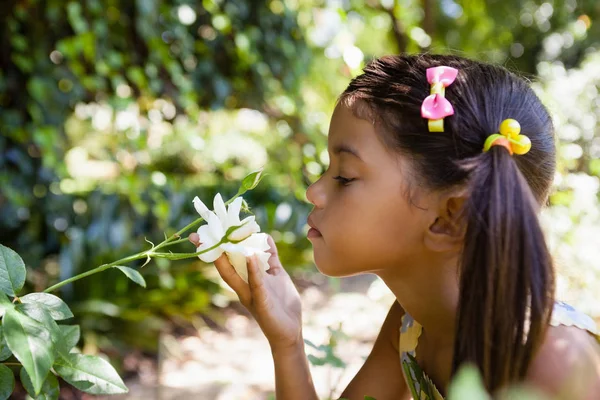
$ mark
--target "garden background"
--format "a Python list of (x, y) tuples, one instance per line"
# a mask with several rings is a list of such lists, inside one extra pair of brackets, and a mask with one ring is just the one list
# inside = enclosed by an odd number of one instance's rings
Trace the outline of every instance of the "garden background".
[[(27, 288), (39, 291), (58, 281), (149, 247), (145, 240), (158, 241), (197, 218), (191, 201), (195, 195), (209, 203), (216, 192), (233, 195), (244, 175), (263, 166), (267, 175), (258, 187), (245, 195), (262, 228), (276, 239), (282, 261), (304, 293), (323, 299), (361, 287), (380, 308), (363, 307), (362, 312), (374, 318), (362, 341), (365, 346), (345, 349), (365, 356), (386, 311), (385, 290), (376, 281), (330, 280), (318, 274), (312, 262), (311, 246), (305, 237), (308, 211), (305, 190), (327, 166), (326, 133), (336, 97), (369, 59), (390, 53), (427, 51), (458, 54), (501, 64), (527, 77), (554, 115), (559, 142), (559, 164), (549, 208), (543, 212), (544, 225), (559, 268), (558, 296), (598, 319), (600, 315), (600, 118), (600, 3), (595, 0), (518, 1), (514, 0), (327, 0), (201, 0), (3, 0), (0, 10), (0, 242), (23, 255), (28, 271)], [(183, 369), (182, 344), (216, 333), (226, 348), (250, 323), (211, 267), (198, 261), (156, 259), (142, 269), (148, 288), (138, 287), (117, 271), (109, 271), (64, 287), (60, 294), (70, 305), (83, 331), (79, 346), (85, 353), (104, 353), (126, 379), (142, 392), (154, 381), (171, 387)], [(273, 388), (240, 383), (232, 371), (219, 377), (219, 388), (206, 399), (225, 395), (227, 388), (236, 387), (238, 398), (261, 398)], [(318, 332), (327, 331), (329, 343), (337, 346), (349, 329), (328, 330), (333, 320), (324, 319), (312, 339), (323, 344)], [(341, 352), (312, 359), (317, 375), (322, 368), (344, 369)], [(367, 298), (349, 296), (332, 301), (358, 307)], [(184, 377), (180, 386), (197, 394), (202, 392)], [(157, 398), (167, 398), (177, 391), (152, 389)], [(221, 357), (198, 345), (196, 356)], [(271, 375), (267, 346), (266, 376)], [(181, 252), (190, 252), (191, 245), (181, 245)], [(191, 370), (202, 376), (198, 362)]]

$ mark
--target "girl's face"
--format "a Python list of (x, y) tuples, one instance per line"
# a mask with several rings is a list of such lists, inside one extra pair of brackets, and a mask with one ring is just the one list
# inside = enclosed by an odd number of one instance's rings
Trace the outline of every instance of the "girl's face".
[(423, 239), (424, 231), (428, 226), (428, 196), (412, 196), (413, 206), (407, 198), (407, 179), (410, 175), (407, 160), (391, 152), (384, 146), (371, 123), (355, 117), (350, 109), (340, 103), (333, 113), (328, 138), (328, 149), (330, 157), (330, 167), (307, 191), (307, 198), (314, 206), (308, 222), (313, 227), (308, 236), (313, 245), (315, 262), (319, 270), (326, 275), (340, 277), (366, 272), (374, 273), (393, 270), (395, 275), (421, 259), (424, 250)]

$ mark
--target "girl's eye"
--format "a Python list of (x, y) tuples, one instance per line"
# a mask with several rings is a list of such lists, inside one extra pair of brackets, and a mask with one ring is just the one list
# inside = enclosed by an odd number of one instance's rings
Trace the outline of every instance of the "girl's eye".
[(339, 182), (341, 185), (346, 186), (350, 184), (350, 183), (356, 179), (352, 178), (346, 178), (341, 176), (337, 176), (333, 178), (333, 179)]

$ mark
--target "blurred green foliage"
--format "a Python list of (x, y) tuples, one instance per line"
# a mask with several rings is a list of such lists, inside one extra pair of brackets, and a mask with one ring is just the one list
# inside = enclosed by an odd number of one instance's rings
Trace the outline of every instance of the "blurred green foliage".
[[(279, 0), (257, 1), (231, 0), (80, 0), (5, 0), (0, 15), (0, 242), (22, 254), (29, 271), (28, 285), (33, 290), (145, 248), (144, 238), (155, 242), (195, 219), (191, 201), (196, 194), (206, 201), (218, 191), (228, 195), (236, 192), (238, 180), (250, 171), (264, 166), (268, 176), (247, 198), (263, 229), (275, 237), (286, 267), (311, 267), (310, 243), (303, 239), (307, 212), (304, 190), (327, 167), (326, 130), (336, 97), (370, 57), (402, 51), (452, 52), (503, 64), (533, 77), (542, 69), (541, 96), (549, 97), (563, 78), (560, 72), (586, 65), (600, 44), (600, 5), (594, 0), (517, 1), (391, 0)], [(109, 271), (100, 279), (81, 280), (61, 293), (81, 319), (83, 340), (89, 346), (154, 348), (157, 331), (172, 326), (185, 326), (207, 316), (217, 319), (223, 295), (213, 270), (198, 262), (158, 260), (143, 268), (149, 289), (138, 288), (117, 271)], [(579, 128), (585, 132), (574, 140), (586, 156), (573, 161), (569, 151), (562, 152), (561, 175), (582, 174), (596, 182), (600, 173), (597, 130), (600, 116), (597, 94), (600, 78), (589, 78), (584, 88), (596, 103), (582, 105), (560, 122), (580, 126), (582, 114), (594, 116)], [(571, 213), (572, 188), (566, 185), (551, 200)], [(599, 198), (597, 184), (585, 213), (578, 211), (577, 220), (588, 220)], [(574, 100), (579, 92), (561, 93)], [(569, 236), (570, 228), (552, 237)], [(592, 278), (600, 279), (597, 267)]]

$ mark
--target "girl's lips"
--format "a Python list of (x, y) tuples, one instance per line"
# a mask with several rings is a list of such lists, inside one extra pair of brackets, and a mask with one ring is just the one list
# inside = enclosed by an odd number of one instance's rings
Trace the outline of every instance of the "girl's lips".
[(307, 238), (315, 238), (323, 236), (319, 233), (321, 232), (314, 228), (310, 228), (307, 234)]
[(316, 228), (314, 223), (312, 220), (312, 216), (309, 216), (307, 220), (307, 222), (310, 227), (309, 231), (307, 233), (307, 238), (313, 238), (322, 237), (322, 235), (320, 231)]

